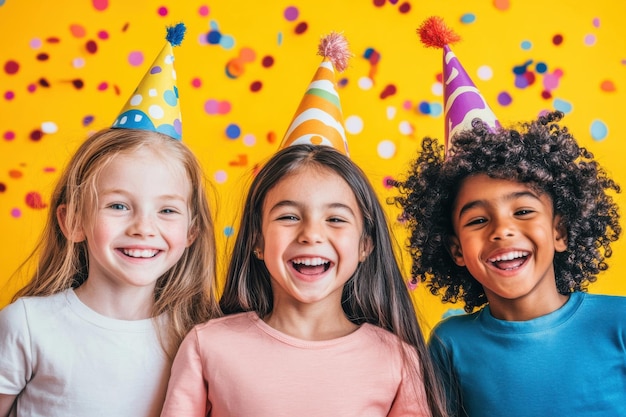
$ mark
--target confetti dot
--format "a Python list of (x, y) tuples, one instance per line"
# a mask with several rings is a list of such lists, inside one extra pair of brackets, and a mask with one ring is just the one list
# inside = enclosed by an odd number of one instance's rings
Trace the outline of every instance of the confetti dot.
[(163, 6), (162, 6), (157, 9), (157, 11), (158, 15), (163, 17), (168, 15), (168, 11), (167, 7)]
[(205, 5), (203, 5), (199, 7), (198, 12), (199, 15), (205, 17), (209, 15), (210, 11), (209, 6)]
[(94, 54), (97, 52), (98, 48), (98, 46), (96, 42), (92, 40), (89, 40), (86, 44), (86, 49), (88, 53)]
[(44, 78), (40, 78), (38, 81), (40, 86), (46, 88), (50, 87), (50, 84), (48, 80)]
[(79, 90), (83, 88), (84, 87), (84, 83), (83, 80), (79, 79), (74, 79), (73, 81), (72, 79), (72, 84), (75, 88)]
[(86, 34), (86, 30), (82, 25), (76, 24), (72, 24), (69, 29), (73, 37), (78, 38), (83, 38)]
[(10, 60), (5, 63), (4, 67), (4, 71), (9, 75), (11, 75), (16, 74), (19, 70), (19, 63), (15, 61), (11, 60)]
[(490, 66), (483, 65), (478, 68), (477, 72), (478, 78), (485, 81), (490, 80), (493, 76), (493, 71)]
[(4, 95), (4, 98), (8, 101), (10, 101), (14, 99), (15, 95), (13, 91), (6, 91)]
[(388, 97), (392, 96), (396, 94), (397, 90), (396, 86), (393, 84), (388, 84), (383, 90), (380, 94), (380, 99), (384, 99)]
[(228, 35), (225, 35), (221, 37), (219, 45), (223, 48), (227, 50), (231, 49), (235, 46), (235, 41), (233, 37)]
[(536, 72), (542, 74), (546, 72), (548, 68), (547, 69), (547, 64), (546, 64), (542, 62), (538, 62), (535, 66), (535, 68)]
[(524, 40), (523, 42), (522, 40), (521, 46), (522, 50), (530, 50), (532, 47), (532, 43), (530, 41)]
[(584, 44), (587, 46), (591, 46), (595, 45), (596, 41), (596, 36), (592, 34), (587, 34), (584, 38)]
[(410, 12), (411, 8), (411, 7), (410, 3), (406, 2), (399, 6), (398, 11), (403, 14)]
[(462, 15), (460, 19), (461, 23), (467, 24), (474, 23), (476, 19), (476, 18), (475, 14), (471, 13), (466, 13)]
[(226, 131), (226, 136), (230, 139), (236, 139), (240, 136), (241, 132), (241, 130), (239, 126), (235, 124), (231, 124), (227, 126)]
[(18, 208), (13, 208), (11, 211), (11, 216), (15, 218), (20, 218), (22, 213), (20, 212), (22, 211)]
[(406, 110), (411, 110), (412, 108), (412, 102), (409, 100), (405, 100), (402, 105), (403, 109)]
[(35, 92), (37, 88), (37, 85), (32, 83), (27, 86), (27, 91), (31, 93)]
[(592, 24), (595, 28), (599, 28), (600, 26), (600, 19), (596, 17), (592, 20)]
[(345, 123), (346, 131), (351, 134), (355, 135), (361, 133), (363, 129), (364, 125), (363, 121), (361, 117), (356, 115), (351, 115), (345, 119)]
[(440, 82), (436, 83), (434, 83), (431, 87), (431, 91), (434, 95), (438, 96), (442, 96), (443, 94), (443, 84)]
[(72, 63), (73, 67), (77, 69), (83, 68), (85, 65), (85, 61), (82, 57), (78, 57), (74, 59), (73, 58)]
[(37, 49), (41, 47), (42, 46), (42, 42), (41, 39), (37, 38), (33, 38), (29, 43), (30, 47), (33, 49)]
[(418, 112), (422, 114), (426, 115), (430, 114), (430, 104), (426, 101), (421, 101), (417, 107)]
[(257, 92), (261, 90), (262, 88), (262, 82), (260, 81), (254, 81), (250, 86), (250, 90), (253, 92)]
[(384, 6), (386, 1), (384, 0), (373, 0), (373, 3), (375, 7), (380, 7)]
[(377, 148), (377, 152), (380, 157), (384, 159), (389, 159), (393, 157), (395, 155), (396, 151), (396, 147), (394, 143), (392, 141), (388, 140), (383, 140), (378, 144)]
[(95, 119), (94, 116), (90, 115), (88, 115), (83, 118), (82, 123), (84, 127), (89, 126), (94, 120)]
[(251, 134), (245, 134), (242, 140), (245, 145), (248, 146), (252, 146), (256, 144), (256, 139), (255, 135)]
[(395, 181), (393, 177), (391, 176), (385, 176), (382, 181), (382, 184), (385, 189), (390, 189), (394, 188), (394, 183)]
[(544, 75), (543, 82), (544, 88), (548, 90), (553, 90), (557, 88), (559, 84), (559, 81), (560, 77), (559, 72), (556, 71), (551, 74), (548, 74)]
[(53, 122), (45, 122), (41, 124), (41, 131), (47, 134), (52, 134), (57, 132), (59, 130), (58, 129), (57, 125)]
[(397, 111), (395, 107), (393, 106), (388, 106), (386, 109), (386, 117), (390, 120), (394, 119)]
[(192, 79), (191, 83), (192, 87), (196, 88), (200, 88), (202, 84), (202, 82), (200, 78), (196, 77)]
[(30, 192), (26, 194), (25, 198), (25, 202), (27, 206), (33, 209), (42, 209), (47, 207), (47, 204), (44, 202), (42, 197), (40, 193), (36, 192)]
[(102, 82), (98, 84), (97, 89), (100, 91), (105, 91), (107, 90), (109, 85), (108, 84), (107, 82)]
[(13, 170), (9, 170), (9, 177), (13, 179), (18, 179), (23, 177), (23, 175), (21, 171), (12, 169)]
[(107, 31), (103, 30), (99, 30), (97, 34), (98, 39), (102, 40), (106, 40), (109, 39), (109, 35)]
[(305, 22), (302, 22), (298, 23), (294, 30), (294, 32), (298, 35), (304, 34), (307, 30), (308, 28), (308, 24)]
[(294, 21), (298, 18), (299, 14), (299, 12), (297, 8), (293, 6), (288, 6), (284, 11), (284, 18), (288, 21)]
[(508, 0), (494, 0), (493, 3), (493, 4), (496, 9), (504, 11), (509, 9), (510, 7), (510, 1)]
[(37, 54), (36, 59), (40, 61), (47, 61), (49, 59), (49, 55), (46, 53), (42, 53), (44, 52)]
[(7, 188), (5, 183), (0, 183), (0, 193), (1, 193), (5, 192)]
[(107, 9), (109, 4), (108, 0), (92, 0), (92, 4), (95, 9), (99, 11), (103, 11)]
[(412, 135), (414, 132), (414, 127), (410, 122), (406, 121), (403, 121), (399, 123), (399, 130), (401, 134), (406, 135)]
[(222, 170), (218, 170), (214, 175), (214, 178), (216, 182), (216, 183), (220, 184), (226, 182), (228, 176), (226, 172)]
[(30, 134), (29, 136), (32, 141), (39, 141), (41, 140), (43, 136), (43, 132), (39, 130), (33, 130)]
[(218, 45), (222, 36), (220, 32), (216, 30), (211, 30), (207, 35), (207, 42), (212, 45)]
[(231, 110), (232, 107), (230, 102), (226, 101), (223, 101), (218, 103), (218, 113), (222, 115), (224, 115), (228, 114)]
[(274, 62), (274, 58), (271, 56), (264, 56), (261, 62), (263, 67), (265, 68), (269, 68), (273, 66)]
[(131, 66), (140, 66), (142, 65), (144, 60), (144, 56), (142, 52), (140, 51), (132, 51), (128, 56), (128, 61)]
[(571, 112), (573, 107), (572, 104), (564, 100), (560, 99), (556, 99), (553, 101), (553, 105), (554, 109), (562, 112), (566, 114), (570, 113)]
[(358, 83), (359, 87), (363, 90), (370, 90), (373, 86), (373, 81), (371, 78), (367, 77), (361, 77), (358, 81)]
[(432, 117), (436, 117), (441, 115), (443, 111), (443, 106), (439, 103), (430, 103), (430, 114)]
[(507, 92), (502, 92), (498, 94), (497, 99), (498, 103), (502, 106), (507, 106), (511, 104), (512, 103), (512, 99), (511, 95)]
[(562, 44), (564, 40), (563, 35), (559, 34), (555, 34), (552, 39), (552, 43), (557, 46), (558, 46)]
[(612, 80), (605, 80), (601, 82), (600, 88), (601, 90), (607, 92), (612, 92), (616, 91), (616, 87)]
[(590, 129), (591, 135), (594, 140), (598, 141), (602, 140), (606, 138), (608, 134), (608, 128), (605, 123), (599, 120), (594, 120), (591, 125)]
[(11, 131), (6, 131), (3, 135), (4, 140), (9, 141), (11, 141), (15, 139), (15, 132)]
[(239, 57), (243, 62), (248, 63), (253, 62), (256, 58), (256, 54), (254, 50), (250, 48), (242, 48), (240, 52)]
[(224, 226), (224, 234), (226, 237), (230, 237), (234, 235), (235, 230), (234, 227), (230, 226), (226, 226), (225, 228)]

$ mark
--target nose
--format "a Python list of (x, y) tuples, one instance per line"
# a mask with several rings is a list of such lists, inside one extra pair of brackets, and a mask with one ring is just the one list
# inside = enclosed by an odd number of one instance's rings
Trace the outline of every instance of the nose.
[(298, 242), (305, 244), (310, 244), (319, 243), (324, 240), (324, 235), (323, 226), (320, 222), (308, 219), (304, 219), (302, 223), (301, 229), (298, 238)]
[(153, 236), (156, 232), (156, 228), (155, 224), (154, 217), (148, 213), (143, 213), (139, 212), (134, 215), (131, 223), (128, 229), (128, 233), (133, 236)]
[(492, 224), (491, 235), (491, 240), (501, 240), (509, 238), (515, 236), (515, 228), (513, 224), (510, 220), (506, 219), (496, 218), (491, 219)]

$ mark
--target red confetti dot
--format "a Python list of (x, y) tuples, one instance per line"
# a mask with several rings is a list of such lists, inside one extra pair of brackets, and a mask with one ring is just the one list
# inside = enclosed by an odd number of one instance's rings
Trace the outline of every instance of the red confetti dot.
[(60, 38), (56, 37), (50, 37), (46, 39), (46, 42), (53, 44), (61, 43), (60, 42)]
[(533, 85), (536, 79), (535, 73), (530, 71), (526, 71), (522, 76), (526, 79), (527, 83), (527, 86)]
[(49, 59), (49, 55), (46, 53), (39, 53), (36, 57), (37, 60), (41, 61), (45, 61)]
[(50, 87), (50, 83), (44, 78), (42, 78), (38, 80), (39, 84), (39, 85), (46, 88)]
[(375, 7), (380, 7), (384, 6), (386, 1), (384, 0), (373, 0), (373, 3)]
[(547, 100), (552, 98), (552, 96), (551, 92), (547, 90), (543, 90), (541, 93), (541, 96), (542, 98)]
[(86, 49), (89, 53), (94, 54), (97, 52), (98, 46), (96, 42), (92, 40), (89, 40), (86, 44)]
[(72, 24), (71, 26), (70, 24), (70, 31), (72, 35), (76, 38), (83, 38), (86, 34), (86, 29), (81, 25), (76, 24)]
[(81, 89), (84, 87), (84, 82), (80, 79), (75, 79), (71, 81), (73, 82), (72, 83), (75, 88), (80, 90)]
[(435, 78), (437, 82), (442, 83), (443, 81), (443, 77), (442, 73), (438, 73)]
[(254, 81), (250, 86), (250, 90), (253, 92), (257, 92), (261, 90), (262, 88), (262, 82), (260, 81)]
[(0, 192), (5, 192), (7, 188), (5, 184), (4, 183), (0, 183)]
[(411, 9), (411, 7), (410, 3), (406, 2), (402, 4), (401, 4), (399, 8), (399, 12), (404, 14), (408, 13)]
[(273, 144), (275, 142), (276, 142), (277, 137), (275, 132), (271, 131), (269, 132), (268, 132), (266, 136), (267, 140), (270, 144)]
[(92, 0), (93, 7), (97, 10), (99, 11), (103, 11), (107, 9), (109, 4), (108, 5), (108, 0)]
[(562, 44), (564, 40), (562, 35), (560, 34), (556, 34), (558, 35), (554, 35), (552, 39), (553, 44), (557, 46)]
[(395, 85), (391, 84), (388, 84), (381, 93), (380, 96), (381, 99), (384, 99), (395, 94), (397, 90)]
[(263, 57), (262, 62), (262, 66), (266, 68), (272, 67), (274, 63), (274, 59), (273, 57), (268, 55), (268, 56)]
[(30, 134), (30, 139), (33, 141), (39, 141), (41, 140), (43, 136), (43, 132), (41, 130), (35, 129), (37, 130), (33, 130)]
[(47, 207), (40, 193), (36, 192), (30, 192), (26, 194), (25, 201), (27, 206), (34, 209), (42, 209)]
[(5, 63), (4, 69), (7, 74), (11, 75), (17, 73), (19, 70), (19, 63), (15, 61), (11, 60), (10, 60)]
[(163, 6), (162, 6), (158, 8), (157, 12), (161, 17), (167, 16), (168, 12), (168, 11), (167, 7)]
[(294, 30), (296, 34), (300, 35), (306, 32), (308, 28), (308, 24), (305, 22), (301, 22), (299, 23), (298, 23)]

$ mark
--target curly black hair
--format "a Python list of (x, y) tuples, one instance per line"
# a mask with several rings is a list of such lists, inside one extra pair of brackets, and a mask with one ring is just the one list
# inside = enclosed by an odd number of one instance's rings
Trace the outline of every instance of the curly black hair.
[(526, 184), (541, 193), (547, 193), (552, 199), (555, 214), (560, 214), (567, 233), (567, 251), (555, 254), (554, 262), (557, 288), (561, 294), (586, 290), (588, 285), (596, 280), (599, 272), (608, 269), (605, 259), (612, 255), (611, 243), (617, 240), (621, 232), (617, 205), (607, 191), (620, 192), (620, 187), (593, 158), (593, 154), (577, 144), (567, 128), (558, 124), (564, 114), (560, 112), (552, 112), (510, 129), (499, 128), (495, 133), (477, 118), (472, 123), (472, 128), (461, 132), (454, 137), (454, 150), (445, 158), (444, 147), (435, 139), (426, 137), (422, 141), (422, 149), (413, 163), (406, 179), (394, 183), (400, 193), (391, 201), (401, 208), (410, 233), (407, 245), (413, 260), (412, 271), (413, 277), (426, 283), (431, 293), (440, 296), (443, 302), (463, 302), (465, 311), (470, 312), (488, 302), (482, 285), (471, 276), (467, 269), (456, 265), (448, 251), (449, 237), (453, 235), (452, 218), (452, 207), (462, 180), (470, 175), (481, 173), (493, 178), (511, 180)]

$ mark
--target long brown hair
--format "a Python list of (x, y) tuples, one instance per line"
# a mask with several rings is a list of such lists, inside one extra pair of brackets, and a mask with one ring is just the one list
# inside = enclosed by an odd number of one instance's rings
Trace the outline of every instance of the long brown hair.
[(57, 218), (57, 208), (64, 204), (66, 208), (66, 226), (69, 237), (92, 220), (98, 197), (95, 186), (99, 174), (107, 164), (120, 154), (131, 154), (141, 147), (149, 147), (164, 156), (163, 162), (182, 165), (191, 185), (190, 207), (191, 219), (189, 229), (196, 237), (194, 241), (184, 252), (180, 260), (156, 281), (152, 316), (156, 317), (166, 313), (170, 324), (166, 333), (161, 335), (162, 344), (168, 355), (173, 356), (186, 333), (196, 324), (220, 315), (215, 295), (215, 242), (213, 221), (210, 212), (204, 175), (200, 164), (189, 148), (181, 142), (161, 134), (142, 130), (128, 129), (104, 129), (91, 136), (78, 149), (61, 175), (53, 192), (46, 225), (37, 246), (21, 267), (26, 267), (30, 260), (37, 259), (36, 270), (28, 283), (14, 295), (13, 300), (25, 296), (48, 296), (72, 287), (76, 288), (88, 279), (88, 255), (86, 241), (74, 242), (63, 234)]

